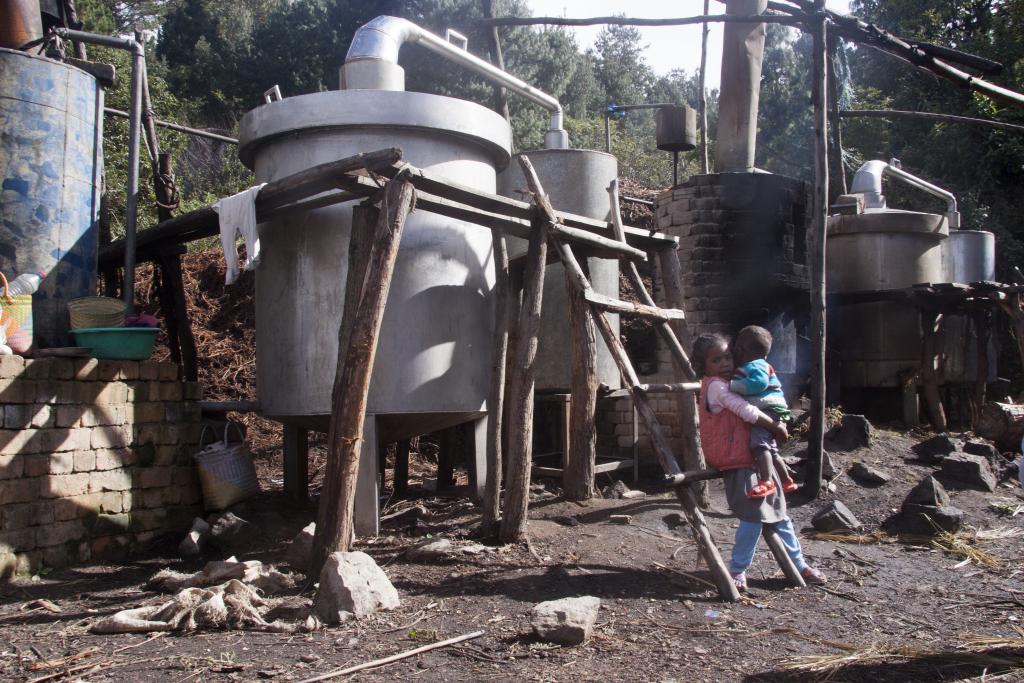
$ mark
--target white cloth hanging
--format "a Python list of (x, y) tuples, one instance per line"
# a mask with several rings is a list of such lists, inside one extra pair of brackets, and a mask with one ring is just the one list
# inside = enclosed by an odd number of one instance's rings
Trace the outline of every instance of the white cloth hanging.
[(212, 207), (219, 217), (219, 226), (221, 241), (227, 266), (226, 284), (230, 285), (238, 278), (239, 266), (236, 240), (239, 235), (243, 238), (246, 248), (246, 257), (241, 266), (244, 270), (254, 270), (258, 265), (260, 254), (260, 245), (257, 230), (255, 207), (256, 197), (265, 184), (259, 184), (229, 197), (218, 200)]

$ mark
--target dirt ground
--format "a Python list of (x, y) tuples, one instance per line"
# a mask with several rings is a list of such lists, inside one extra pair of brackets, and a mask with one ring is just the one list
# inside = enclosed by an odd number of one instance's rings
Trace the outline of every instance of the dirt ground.
[[(847, 655), (855, 662), (831, 675), (834, 681), (1024, 681), (1024, 657), (1024, 648), (992, 650), (981, 660), (960, 649), (967, 634), (1023, 639), (1024, 612), (1024, 512), (1024, 493), (1015, 481), (1002, 483), (995, 493), (949, 489), (955, 505), (967, 512), (967, 540), (999, 562), (991, 568), (919, 542), (843, 543), (810, 539), (809, 519), (827, 500), (840, 498), (872, 532), (896, 511), (910, 487), (935, 470), (913, 458), (909, 447), (923, 436), (876, 430), (872, 447), (832, 455), (843, 469), (857, 459), (886, 470), (894, 477), (883, 487), (863, 488), (843, 473), (834, 481), (835, 489), (818, 501), (791, 500), (791, 512), (809, 560), (830, 576), (825, 588), (789, 589), (763, 545), (750, 574), (752, 592), (740, 604), (724, 604), (707, 584), (707, 571), (696, 565), (697, 552), (674, 498), (652, 481), (636, 484), (649, 492), (642, 500), (595, 500), (585, 505), (566, 502), (554, 493), (540, 493), (531, 506), (529, 530), (532, 548), (514, 546), (432, 562), (409, 562), (402, 553), (422, 538), (398, 532), (356, 544), (380, 563), (402, 597), (401, 608), (346, 625), (293, 635), (232, 631), (106, 636), (90, 635), (88, 626), (102, 615), (167, 599), (147, 590), (144, 582), (161, 567), (197, 571), (204, 561), (182, 562), (175, 551), (178, 538), (167, 538), (126, 563), (72, 568), (0, 586), (0, 678), (7, 680), (169, 681), (300, 680), (477, 630), (486, 632), (480, 638), (346, 677), (362, 680), (701, 681), (788, 681), (825, 679), (819, 674), (785, 668), (802, 656)], [(579, 595), (597, 595), (603, 602), (593, 638), (583, 646), (558, 648), (531, 636), (528, 611), (539, 601)], [(273, 491), (237, 511), (260, 528), (259, 543), (238, 558), (277, 562), (289, 538), (316, 515), (314, 508), (291, 508)], [(437, 497), (421, 486), (416, 502), (428, 508), (427, 533), (469, 543), (480, 511), (463, 497)], [(727, 557), (736, 522), (726, 514), (721, 482), (715, 482), (709, 523), (720, 549)], [(885, 660), (849, 648), (887, 648)], [(632, 514), (629, 525), (608, 523), (610, 514)], [(59, 612), (31, 605), (40, 597), (54, 602)], [(411, 502), (391, 501), (395, 510)]]

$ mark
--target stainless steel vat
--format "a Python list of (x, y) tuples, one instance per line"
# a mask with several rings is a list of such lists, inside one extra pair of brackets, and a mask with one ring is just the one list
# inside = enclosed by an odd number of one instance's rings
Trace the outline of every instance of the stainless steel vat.
[(0, 49), (0, 128), (3, 132), (0, 155), (0, 270), (10, 279), (21, 273), (44, 271), (48, 274), (33, 299), (35, 345), (42, 347), (69, 345), (67, 300), (95, 293), (102, 144), (103, 92), (93, 76), (66, 64), (15, 50)]
[[(611, 219), (607, 188), (617, 176), (617, 160), (615, 156), (601, 151), (549, 149), (526, 153), (553, 205), (557, 209), (605, 221)], [(536, 366), (536, 390), (541, 391), (568, 391), (571, 385), (571, 366), (567, 346), (569, 335), (566, 287), (564, 269), (559, 262), (548, 266), (545, 273), (541, 329)], [(615, 298), (619, 297), (619, 273), (617, 260), (590, 258), (588, 264), (591, 281), (596, 291)], [(517, 162), (498, 176), (499, 194), (522, 200), (528, 185)], [(598, 343), (597, 360), (598, 380), (613, 388), (620, 387), (620, 374), (604, 343)], [(510, 238), (510, 256), (515, 257), (526, 253), (526, 241)], [(608, 316), (617, 333), (619, 324), (618, 315)]]
[[(357, 531), (374, 534), (377, 527), (377, 444), (477, 420), (477, 440), (482, 440), (492, 351), (494, 270), (490, 230), (418, 210), (407, 219), (384, 316), (370, 388), (357, 495)], [(415, 92), (371, 90), (342, 90), (293, 97), (267, 104), (247, 113), (241, 124), (239, 155), (260, 182), (273, 181), (324, 162), (385, 147), (401, 147), (405, 161), (476, 189), (495, 192), (497, 170), (508, 164), (511, 130), (502, 117), (471, 102)], [(345, 284), (352, 204), (340, 204), (260, 225), (261, 262), (256, 274), (257, 381), (260, 405), (268, 417), (305, 428), (327, 430)], [(477, 449), (477, 486), (483, 486), (480, 465), (483, 452)]]
[(968, 284), (974, 282), (995, 280), (995, 235), (987, 231), (961, 229), (949, 231), (949, 239), (943, 243), (944, 281)]
[[(943, 280), (941, 245), (948, 235), (947, 220), (940, 215), (894, 210), (883, 210), (854, 215), (833, 216), (829, 218), (827, 249), (827, 285), (829, 293), (872, 292), (905, 288), (922, 282), (939, 282)], [(842, 366), (841, 382), (844, 387), (899, 387), (901, 373), (917, 369), (920, 361), (921, 338), (918, 314), (913, 306), (897, 302), (875, 302), (844, 305), (838, 312), (837, 328), (830, 333), (830, 339), (839, 352)]]
[[(966, 283), (995, 280), (995, 235), (985, 230), (951, 230), (942, 250), (945, 282)], [(977, 330), (969, 315), (946, 315), (944, 322), (944, 351), (943, 378), (949, 384), (974, 383), (978, 376), (978, 339)], [(987, 361), (987, 381), (995, 381), (997, 374), (997, 352), (994, 339), (990, 339), (986, 349)]]

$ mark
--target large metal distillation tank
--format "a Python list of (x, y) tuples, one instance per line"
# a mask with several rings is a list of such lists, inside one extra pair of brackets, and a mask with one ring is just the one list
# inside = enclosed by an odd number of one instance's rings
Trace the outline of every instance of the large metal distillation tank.
[[(492, 342), (494, 268), (490, 230), (419, 210), (407, 219), (382, 325), (370, 388), (356, 502), (357, 532), (377, 532), (377, 444), (476, 420), (477, 444), (484, 437)], [(401, 147), (407, 162), (478, 190), (495, 193), (497, 170), (508, 164), (511, 127), (498, 114), (467, 101), (414, 92), (364, 89), (334, 91), (286, 98), (248, 112), (241, 125), (240, 156), (262, 182), (272, 181), (325, 162), (384, 147)], [(281, 422), (327, 431), (345, 284), (352, 205), (343, 203), (260, 225), (261, 262), (256, 275), (257, 382), (263, 414)], [(485, 457), (480, 447), (475, 458)]]

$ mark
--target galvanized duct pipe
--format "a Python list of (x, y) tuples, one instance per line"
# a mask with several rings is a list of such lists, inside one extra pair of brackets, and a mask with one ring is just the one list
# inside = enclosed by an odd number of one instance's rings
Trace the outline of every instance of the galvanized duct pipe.
[(850, 190), (851, 194), (863, 194), (866, 208), (886, 208), (886, 202), (882, 190), (882, 178), (883, 174), (892, 176), (946, 201), (948, 226), (951, 230), (960, 228), (960, 217), (955, 196), (950, 192), (900, 169), (896, 159), (889, 161), (873, 160), (864, 163), (854, 176)]
[(356, 31), (341, 70), (341, 88), (348, 89), (404, 90), (404, 71), (398, 64), (398, 55), (403, 44), (416, 43), (541, 106), (551, 113), (549, 129), (545, 135), (545, 147), (549, 149), (565, 149), (569, 147), (568, 135), (563, 127), (563, 109), (556, 98), (540, 90), (405, 19), (391, 16), (378, 16)]
[(136, 234), (140, 152), (139, 153), (142, 109), (142, 94), (146, 71), (144, 46), (133, 39), (113, 37), (58, 27), (55, 31), (59, 37), (72, 41), (125, 50), (132, 53), (131, 90), (131, 107), (129, 123), (129, 149), (128, 178), (126, 204), (126, 221), (123, 296), (129, 314), (134, 313), (134, 271), (136, 263)]

